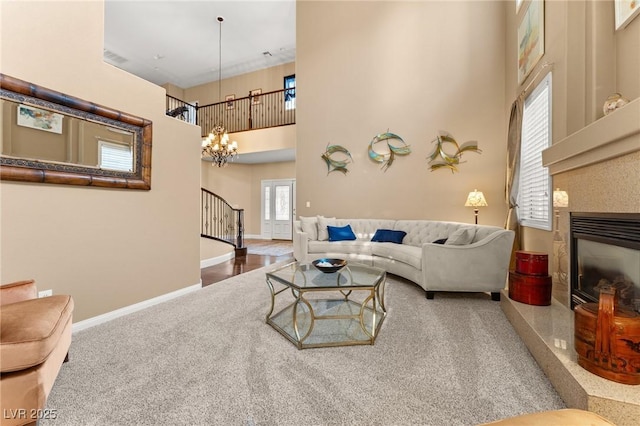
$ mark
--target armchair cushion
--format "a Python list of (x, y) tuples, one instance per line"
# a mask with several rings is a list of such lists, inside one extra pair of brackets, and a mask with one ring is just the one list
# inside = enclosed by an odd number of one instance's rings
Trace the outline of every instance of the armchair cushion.
[(37, 298), (37, 288), (34, 280), (24, 280), (7, 284), (0, 286), (0, 305), (4, 305), (30, 299), (34, 299)]
[(2, 359), (1, 372), (4, 373), (21, 370), (43, 363), (57, 345), (65, 328), (71, 319), (74, 305), (73, 300), (69, 295), (55, 295), (48, 297), (3, 305), (0, 311), (0, 359)]

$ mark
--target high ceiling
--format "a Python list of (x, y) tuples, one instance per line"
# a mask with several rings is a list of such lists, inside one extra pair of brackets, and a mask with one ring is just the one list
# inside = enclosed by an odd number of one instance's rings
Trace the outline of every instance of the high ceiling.
[(131, 0), (105, 0), (105, 20), (104, 51), (105, 61), (149, 81), (159, 85), (170, 83), (182, 88), (187, 88), (212, 81), (218, 81), (220, 28), (216, 17), (223, 16), (221, 39), (222, 43), (222, 79), (281, 64), (295, 61), (295, 0), (257, 0), (199, 1), (177, 0), (163, 1)]

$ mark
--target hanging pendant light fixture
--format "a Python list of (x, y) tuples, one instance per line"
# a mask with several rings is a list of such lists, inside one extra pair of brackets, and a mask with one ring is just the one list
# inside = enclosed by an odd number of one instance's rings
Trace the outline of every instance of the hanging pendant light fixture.
[[(236, 141), (229, 143), (229, 137), (222, 123), (216, 125), (202, 143), (202, 157), (212, 157), (212, 164), (222, 168), (227, 165), (228, 161), (233, 161), (238, 153), (238, 146)], [(221, 51), (222, 23), (225, 19), (221, 16), (217, 16), (217, 20), (219, 23), (219, 46), (218, 89), (218, 99), (221, 106)]]

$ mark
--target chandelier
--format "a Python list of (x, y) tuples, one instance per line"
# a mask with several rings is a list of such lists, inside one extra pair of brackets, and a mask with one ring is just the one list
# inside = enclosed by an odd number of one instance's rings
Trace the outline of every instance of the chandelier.
[[(227, 165), (228, 161), (233, 161), (238, 153), (238, 144), (234, 141), (229, 144), (229, 137), (223, 125), (218, 123), (211, 131), (208, 136), (202, 143), (202, 157), (211, 157), (213, 166), (223, 167)], [(219, 102), (218, 107), (222, 106), (221, 99), (221, 45), (222, 23), (225, 19), (221, 16), (217, 16), (217, 20), (219, 23), (219, 56), (218, 79), (218, 98)]]
[(212, 157), (212, 165), (216, 165), (219, 167), (224, 167), (228, 161), (232, 161), (237, 155), (237, 150), (238, 146), (236, 141), (229, 143), (229, 137), (223, 126), (218, 125), (213, 128), (211, 132), (202, 144), (202, 156)]

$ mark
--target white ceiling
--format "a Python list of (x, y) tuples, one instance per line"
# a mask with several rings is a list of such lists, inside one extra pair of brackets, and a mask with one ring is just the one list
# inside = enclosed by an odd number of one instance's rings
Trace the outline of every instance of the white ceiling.
[(295, 61), (295, 0), (241, 0), (211, 1), (175, 0), (166, 1), (142, 0), (105, 0), (105, 33), (104, 37), (105, 61), (149, 81), (159, 85), (170, 83), (182, 88), (187, 88), (212, 81), (218, 81), (220, 28), (216, 16), (225, 17), (222, 26), (222, 79), (281, 64)]
[[(220, 35), (222, 43), (222, 79), (295, 61), (295, 0), (241, 0), (211, 1), (175, 0), (164, 1), (144, 0), (105, 0), (105, 13), (104, 56), (106, 62), (158, 85), (170, 83), (182, 88), (188, 88), (205, 83), (218, 80)], [(239, 154), (235, 162), (249, 164), (295, 160), (295, 150), (289, 149), (255, 153)], [(222, 34), (217, 19), (218, 15), (223, 17)]]

